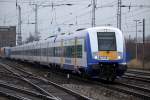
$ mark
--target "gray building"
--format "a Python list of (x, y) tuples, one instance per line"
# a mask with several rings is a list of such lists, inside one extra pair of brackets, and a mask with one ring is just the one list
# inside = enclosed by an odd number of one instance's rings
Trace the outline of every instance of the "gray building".
[(0, 26), (0, 48), (3, 47), (9, 47), (16, 46), (16, 26)]

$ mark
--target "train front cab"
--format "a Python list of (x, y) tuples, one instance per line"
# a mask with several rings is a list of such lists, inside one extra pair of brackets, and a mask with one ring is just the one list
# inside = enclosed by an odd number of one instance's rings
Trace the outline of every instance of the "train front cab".
[(89, 40), (88, 52), (91, 52), (91, 54), (87, 55), (88, 67), (88, 74), (89, 72), (91, 76), (97, 76), (101, 78), (109, 81), (113, 81), (117, 76), (122, 76), (126, 70), (127, 68), (125, 58), (125, 52), (124, 39), (122, 33), (117, 29), (110, 29), (112, 28), (108, 29), (97, 30), (89, 32), (88, 36)]

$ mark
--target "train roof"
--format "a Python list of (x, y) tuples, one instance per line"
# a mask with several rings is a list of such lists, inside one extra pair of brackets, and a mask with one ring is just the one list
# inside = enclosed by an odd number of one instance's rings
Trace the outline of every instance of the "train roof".
[(57, 41), (59, 41), (63, 39), (66, 40), (71, 39), (77, 37), (78, 38), (83, 37), (87, 36), (85, 35), (87, 34), (91, 31), (102, 30), (102, 29), (106, 30), (109, 29), (107, 30), (111, 29), (117, 31), (118, 33), (122, 33), (121, 32), (118, 28), (113, 27), (109, 27), (103, 26), (102, 27), (98, 27), (88, 28), (84, 30), (78, 31), (77, 31), (74, 33), (69, 35), (67, 34), (63, 35), (59, 35), (56, 40)]
[(103, 27), (96, 27), (88, 28), (83, 30), (77, 31), (76, 32), (72, 34), (68, 34), (60, 35), (51, 36), (44, 40), (36, 41), (26, 44), (19, 46), (15, 46), (17, 47), (21, 47), (33, 45), (38, 45), (39, 43), (50, 42), (54, 42), (61, 41), (63, 38), (63, 40), (67, 40), (72, 39), (76, 37), (79, 38), (87, 36), (85, 35), (89, 33), (88, 32), (97, 30), (108, 29), (109, 30), (110, 29), (120, 32), (118, 33), (122, 32), (117, 28), (111, 27), (101, 26)]
[(117, 28), (113, 27), (109, 26), (110, 27), (106, 26), (103, 26), (99, 27), (94, 27), (86, 29), (87, 31), (96, 30), (106, 29), (110, 29), (118, 31), (121, 31)]

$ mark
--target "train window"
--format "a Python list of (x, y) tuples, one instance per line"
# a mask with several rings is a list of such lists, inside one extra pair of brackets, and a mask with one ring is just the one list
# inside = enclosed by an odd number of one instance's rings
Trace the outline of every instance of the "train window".
[(27, 49), (26, 51), (26, 55), (29, 55), (27, 53)]
[(48, 48), (48, 52), (47, 50), (48, 53), (48, 56), (51, 56), (52, 48)]
[(53, 53), (53, 48), (51, 47), (47, 49), (49, 50), (46, 52), (48, 52), (48, 56), (50, 56), (51, 57)]
[(57, 47), (54, 47), (54, 53), (55, 51), (54, 56), (57, 57)]
[(97, 32), (98, 44), (98, 50), (101, 51), (115, 51), (116, 49), (116, 43), (115, 32)]
[(33, 48), (31, 51), (31, 54), (33, 57), (34, 53)]
[(40, 47), (39, 50), (39, 56), (41, 56), (41, 52), (42, 52)]
[(66, 49), (66, 57), (70, 58), (69, 57), (69, 46), (67, 46)]
[(55, 53), (56, 47), (53, 47), (53, 54), (54, 58), (56, 55)]
[(28, 56), (30, 56), (30, 50), (28, 50)]
[(34, 56), (37, 56), (37, 51), (38, 50), (34, 49)]
[(62, 49), (64, 50), (63, 53), (64, 53), (63, 56), (66, 57), (66, 46)]
[(67, 53), (67, 48), (69, 47), (65, 46), (65, 56), (66, 58), (68, 54)]
[(71, 53), (71, 58), (74, 58), (75, 56), (75, 46), (71, 46), (71, 50), (72, 48)]
[(33, 55), (33, 50), (31, 48), (30, 52), (30, 56)]
[(39, 48), (38, 50), (37, 48), (38, 54), (38, 56), (40, 56), (40, 52), (41, 53)]
[(36, 49), (36, 56), (38, 56), (38, 49)]
[(30, 50), (28, 50), (28, 56), (30, 56)]
[(34, 54), (34, 49), (32, 49), (32, 57)]
[(59, 47), (57, 47), (57, 57), (59, 57)]
[(45, 47), (44, 52), (44, 56), (48, 55), (47, 54), (47, 49)]
[(28, 52), (28, 56), (30, 56), (30, 50), (26, 51)]
[(27, 49), (25, 52), (26, 52), (26, 55), (28, 55)]
[(44, 56), (44, 48), (41, 48), (41, 56)]
[(31, 57), (32, 53), (32, 50), (33, 49), (29, 50), (29, 54)]
[(57, 56), (60, 57), (60, 47), (57, 47)]
[(82, 56), (82, 45), (77, 45), (76, 50), (76, 52), (75, 51), (75, 46), (64, 46), (63, 48), (59, 47), (59, 51), (60, 49), (59, 53), (59, 57), (61, 57), (62, 56), (62, 52), (63, 53), (63, 57), (74, 58), (75, 58), (75, 52), (76, 54), (77, 59), (78, 58), (81, 58)]
[(32, 56), (35, 56), (35, 49), (33, 49), (33, 52)]
[(48, 56), (48, 48), (44, 48), (46, 49), (46, 56)]
[(39, 56), (39, 49), (37, 47), (37, 56)]
[(32, 53), (32, 50), (29, 50), (29, 54), (31, 57)]
[(67, 46), (66, 49), (66, 57), (69, 57), (69, 46)]
[(77, 54), (77, 58), (82, 58), (82, 45), (77, 45), (76, 50), (77, 48), (76, 52)]
[(43, 51), (43, 56), (46, 56), (46, 48), (44, 48)]
[(72, 57), (72, 46), (67, 46), (67, 57), (70, 58)]
[[(41, 54), (42, 52), (42, 56), (46, 56), (47, 55), (51, 57), (61, 57), (61, 56), (70, 58), (74, 58), (75, 54), (75, 46), (65, 46), (63, 47), (53, 47), (47, 48), (49, 49), (44, 48), (40, 51), (42, 51)], [(82, 57), (82, 45), (77, 45), (76, 50), (77, 57), (80, 58)], [(40, 52), (39, 48), (37, 53), (39, 54)]]
[(58, 47), (58, 56), (61, 57), (61, 47)]
[(60, 55), (59, 53), (60, 57), (64, 57), (64, 47), (60, 47), (60, 53), (59, 51)]
[(41, 56), (44, 56), (45, 55), (45, 51), (43, 47), (41, 50)]
[(84, 38), (84, 50), (86, 53), (86, 38)]
[(51, 50), (51, 56), (54, 57), (55, 56), (54, 51), (54, 47), (52, 47)]
[(36, 56), (40, 56), (38, 54), (38, 49), (36, 49)]
[(38, 56), (38, 49), (36, 49), (36, 56)]
[(61, 47), (57, 47), (60, 49), (58, 49), (59, 57), (61, 57)]
[(74, 58), (74, 54), (75, 50), (74, 51), (74, 46), (71, 46), (71, 58)]
[(72, 46), (69, 46), (69, 57), (72, 58), (72, 50), (73, 52)]
[(58, 57), (58, 47), (55, 47), (55, 57)]
[(36, 49), (34, 49), (34, 56), (36, 56)]

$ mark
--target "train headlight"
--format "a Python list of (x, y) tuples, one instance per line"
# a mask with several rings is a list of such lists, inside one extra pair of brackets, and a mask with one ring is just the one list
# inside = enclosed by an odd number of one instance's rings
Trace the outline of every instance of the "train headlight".
[(98, 59), (98, 56), (93, 57), (96, 59)]
[(118, 52), (118, 57), (116, 58), (121, 59), (122, 59), (123, 55), (123, 53), (122, 52)]
[(94, 59), (98, 59), (98, 57), (99, 57), (97, 52), (93, 52), (93, 57)]
[(118, 59), (121, 59), (121, 56), (118, 56)]

